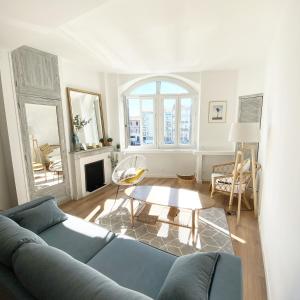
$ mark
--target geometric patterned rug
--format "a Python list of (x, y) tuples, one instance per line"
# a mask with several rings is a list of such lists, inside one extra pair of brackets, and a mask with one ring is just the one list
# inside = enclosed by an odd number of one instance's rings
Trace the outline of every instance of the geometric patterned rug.
[[(118, 234), (125, 234), (145, 243), (161, 249), (179, 256), (196, 252), (196, 251), (205, 252), (225, 252), (230, 254), (234, 254), (230, 234), (224, 209), (214, 207), (206, 209), (200, 211), (199, 216), (195, 242), (192, 242), (191, 229), (174, 225), (158, 222), (155, 224), (148, 224), (140, 222), (135, 218), (135, 227), (131, 227), (129, 204), (129, 200), (124, 199), (116, 204), (114, 208), (107, 212), (103, 212), (94, 222)], [(152, 205), (148, 215), (156, 215), (160, 218), (166, 218), (170, 209)], [(175, 220), (177, 222), (182, 222), (185, 224), (190, 224), (191, 214), (181, 210)], [(138, 209), (140, 204), (138, 202), (134, 206)]]

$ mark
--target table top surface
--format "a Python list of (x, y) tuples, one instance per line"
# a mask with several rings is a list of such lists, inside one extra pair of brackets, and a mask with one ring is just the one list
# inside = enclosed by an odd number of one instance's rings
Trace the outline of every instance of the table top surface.
[(201, 200), (200, 194), (196, 191), (180, 188), (173, 188), (165, 186), (158, 186), (142, 185), (131, 187), (126, 189), (125, 192), (126, 195), (137, 200), (146, 202), (146, 203), (179, 208), (184, 209), (196, 210), (197, 209), (203, 209), (211, 207), (215, 204), (213, 201), (207, 201)]

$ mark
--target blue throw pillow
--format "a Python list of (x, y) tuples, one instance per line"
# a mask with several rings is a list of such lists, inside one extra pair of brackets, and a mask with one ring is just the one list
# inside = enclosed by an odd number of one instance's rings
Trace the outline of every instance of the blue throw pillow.
[(208, 300), (210, 289), (212, 283), (217, 262), (219, 257), (219, 253), (195, 253), (193, 254), (179, 257), (172, 266), (160, 291), (157, 300)]
[(52, 198), (51, 200), (44, 202), (39, 205), (29, 209), (24, 210), (13, 215), (12, 218), (14, 220), (21, 226), (30, 230), (38, 234), (44, 231), (50, 227), (56, 224), (67, 220), (67, 215), (63, 211), (59, 209), (55, 201)]
[(0, 214), (0, 262), (6, 266), (10, 267), (12, 263), (12, 255), (19, 247), (25, 243), (36, 243), (44, 245), (47, 245), (47, 243), (34, 233), (26, 229), (21, 227), (16, 223), (12, 220)]

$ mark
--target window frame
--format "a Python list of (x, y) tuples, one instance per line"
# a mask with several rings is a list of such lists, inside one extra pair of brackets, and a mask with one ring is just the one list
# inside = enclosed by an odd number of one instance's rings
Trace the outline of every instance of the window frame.
[[(134, 96), (124, 97), (124, 101), (125, 105), (124, 109), (125, 115), (125, 129), (126, 137), (125, 135), (126, 143), (126, 148), (134, 148), (132, 149), (141, 148), (156, 148), (157, 146), (157, 142), (156, 121), (156, 104), (155, 97), (147, 95), (148, 96)], [(141, 117), (140, 130), (140, 137), (141, 145), (139, 146), (131, 146), (130, 143), (130, 132), (129, 105), (129, 100), (131, 99), (137, 99), (141, 101), (149, 99), (153, 100), (153, 112), (154, 128), (153, 133), (154, 135), (153, 140), (153, 144), (143, 144), (143, 140), (142, 138), (143, 132), (142, 127), (143, 129), (143, 121)], [(140, 117), (142, 114), (142, 105), (140, 105)]]
[[(196, 131), (197, 101), (198, 93), (184, 82), (176, 79), (164, 77), (154, 77), (142, 80), (141, 80), (132, 85), (123, 95), (123, 96), (125, 127), (125, 148), (129, 150), (150, 149), (196, 149), (196, 139), (197, 129)], [(137, 99), (141, 100), (146, 99), (153, 99), (154, 136), (154, 143), (149, 145), (143, 144), (139, 146), (134, 146), (130, 145), (129, 109), (128, 104), (128, 99)], [(176, 125), (175, 144), (164, 144), (164, 109), (163, 102), (166, 98), (176, 99)], [(191, 109), (191, 144), (180, 144), (180, 133), (181, 111), (181, 98), (190, 98), (192, 102)], [(182, 94), (160, 94), (160, 81), (169, 81), (185, 88), (189, 92)], [(156, 81), (156, 94), (151, 94), (131, 95), (131, 91), (137, 87), (152, 81)], [(140, 137), (142, 137), (142, 125), (141, 123)], [(141, 112), (141, 105), (140, 110)]]

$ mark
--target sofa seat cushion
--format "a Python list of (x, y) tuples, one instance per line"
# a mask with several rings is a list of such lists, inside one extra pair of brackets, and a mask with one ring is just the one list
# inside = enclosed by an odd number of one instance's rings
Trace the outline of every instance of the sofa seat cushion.
[(59, 209), (55, 200), (51, 199), (44, 202), (32, 208), (27, 209), (16, 213), (12, 218), (14, 220), (21, 226), (30, 230), (38, 234), (56, 224), (67, 220), (67, 215), (63, 211)]
[(52, 246), (60, 249), (71, 255), (73, 258), (77, 259), (82, 262), (86, 263), (88, 261), (108, 243), (113, 239), (115, 235), (111, 232), (101, 227), (78, 218), (70, 215), (68, 215), (68, 219), (63, 222), (51, 227), (45, 231), (43, 231), (40, 235), (48, 244)]
[(60, 250), (50, 246), (45, 246), (32, 243), (28, 243), (21, 246), (13, 255), (13, 266), (14, 272), (21, 283), (36, 299), (50, 300), (54, 299), (75, 300), (89, 299), (110, 300), (130, 299), (135, 300), (150, 300), (150, 298), (135, 291), (122, 287), (112, 280), (88, 266), (72, 258), (71, 256)]
[(152, 298), (155, 298), (164, 282), (167, 275), (176, 258), (176, 256), (144, 244), (125, 236), (118, 236), (94, 257), (87, 264), (115, 281), (122, 286), (142, 293)]
[(11, 257), (18, 247), (25, 243), (32, 242), (38, 243), (40, 244), (47, 245), (39, 236), (32, 232), (20, 226), (15, 222), (6, 216), (0, 215), (0, 263), (6, 266), (11, 267)]

